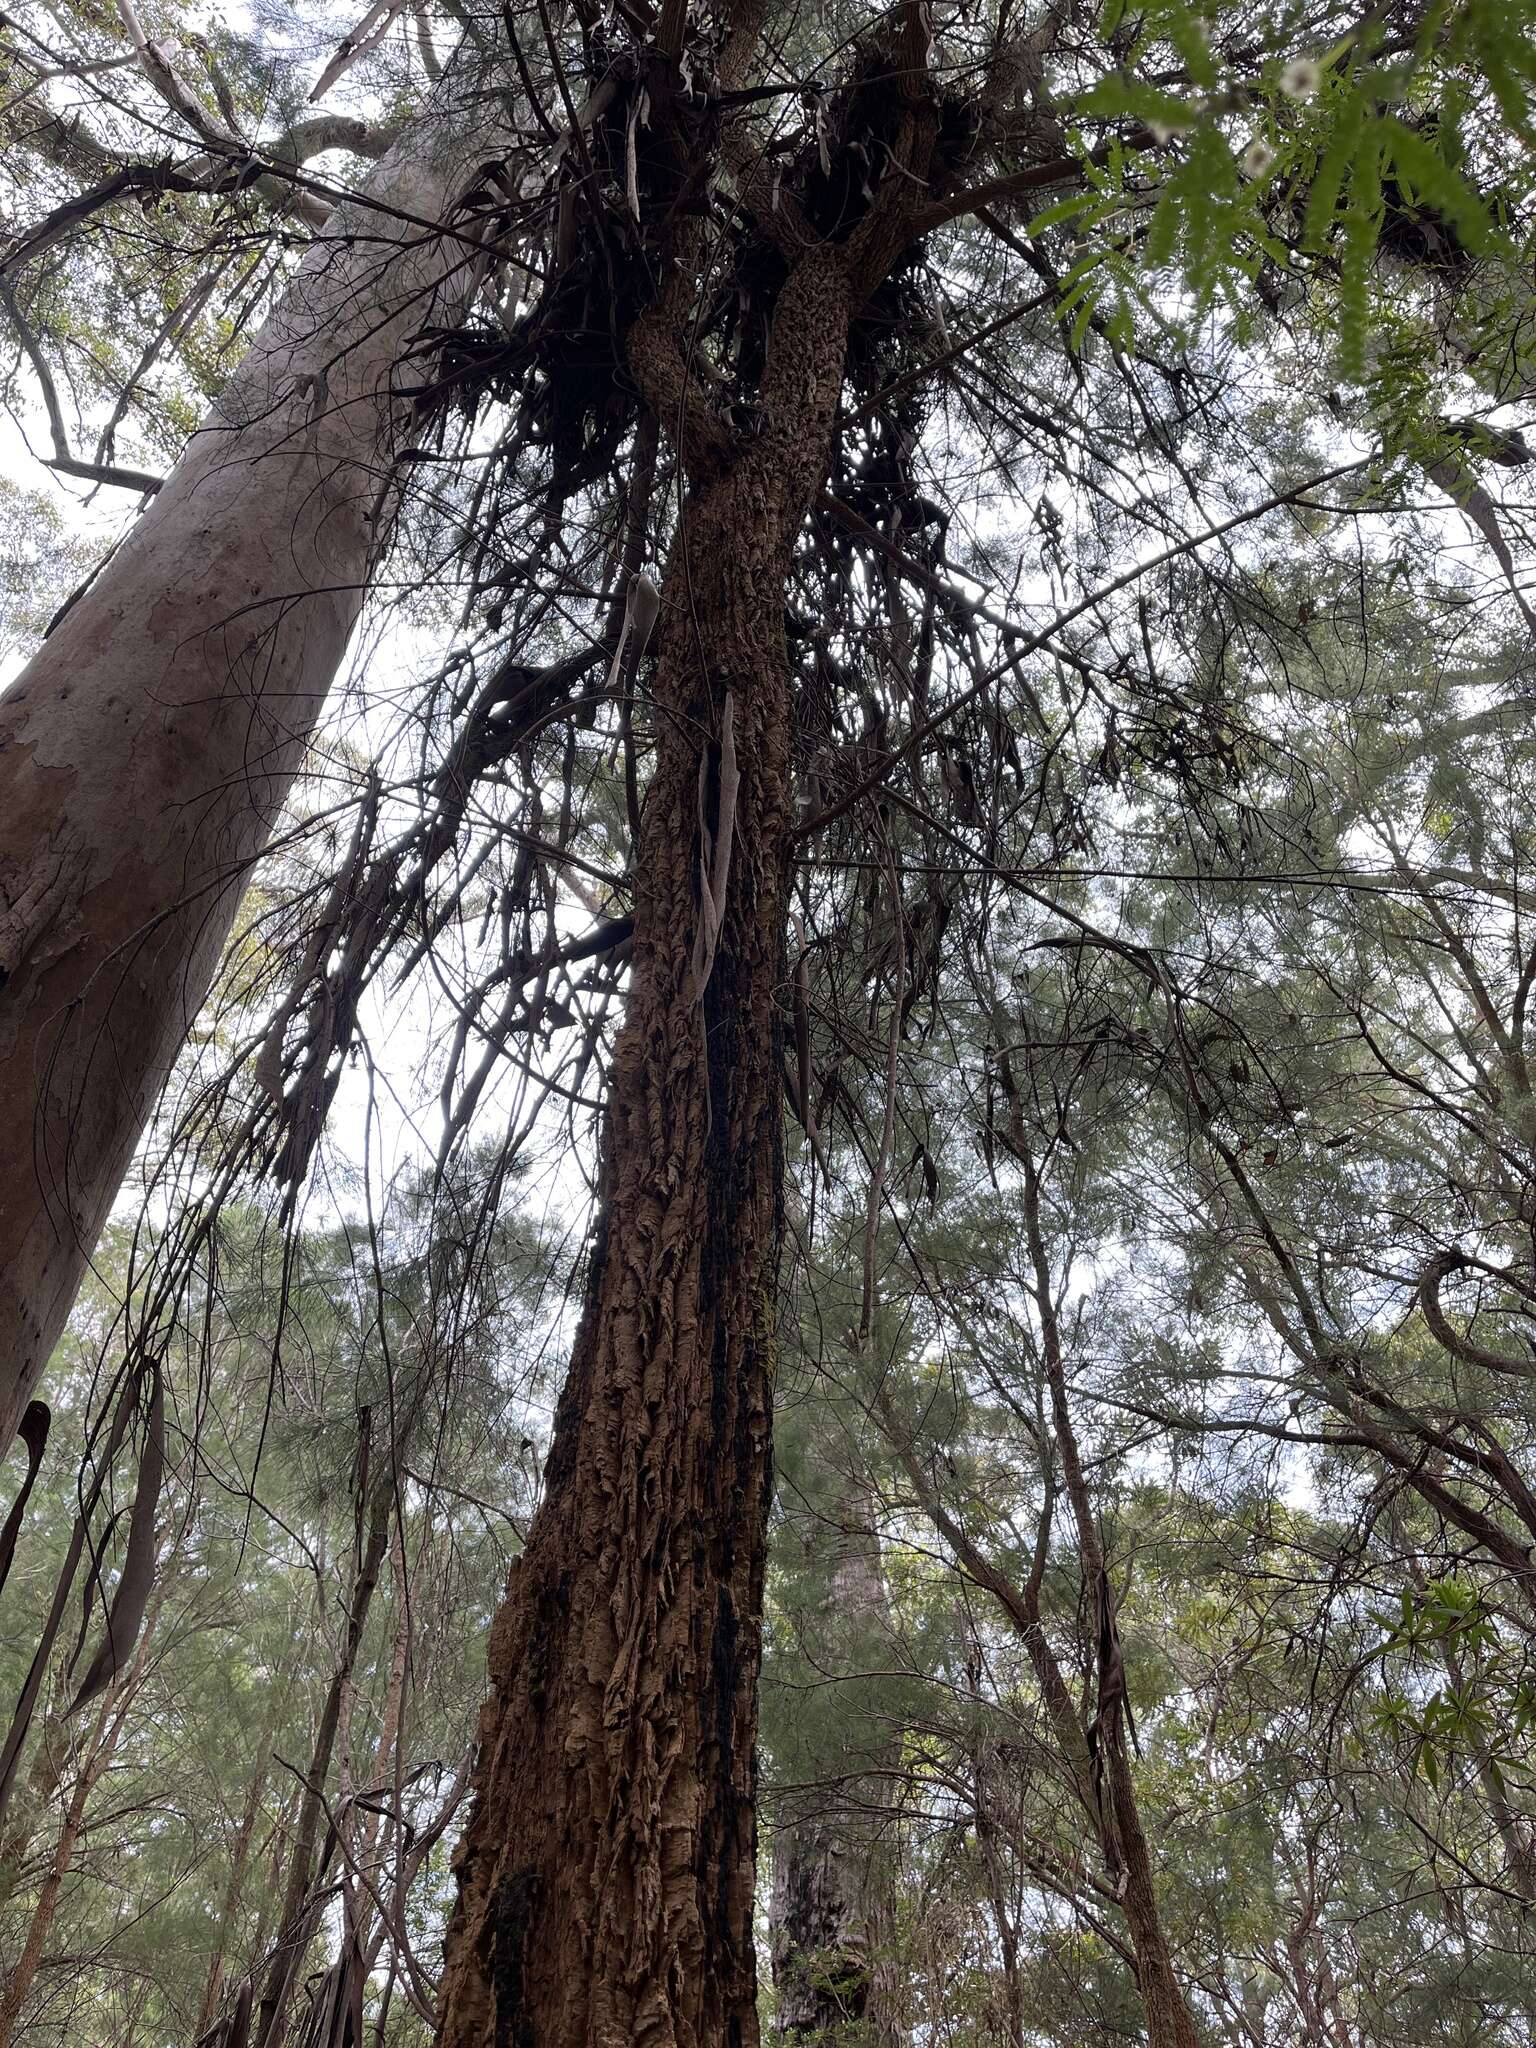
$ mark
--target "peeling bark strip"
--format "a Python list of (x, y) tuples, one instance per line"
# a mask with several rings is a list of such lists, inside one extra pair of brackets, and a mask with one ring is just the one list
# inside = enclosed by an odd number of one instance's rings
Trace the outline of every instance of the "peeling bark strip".
[[(629, 1007), (614, 1057), (599, 1233), (583, 1318), (558, 1413), (543, 1502), (493, 1628), (472, 1815), (458, 1856), (459, 1900), (449, 1933), (441, 2039), (449, 2048), (751, 2048), (757, 2039), (753, 1937), (757, 1673), (767, 1503), (781, 1140), (777, 992), (783, 973), (790, 792), (791, 685), (781, 606), (795, 537), (822, 479), (847, 338), (849, 287), (838, 251), (817, 249), (800, 263), (782, 290), (763, 380), (763, 431), (695, 487), (667, 568), (656, 692), (660, 752), (643, 819)], [(700, 1019), (692, 951), (700, 916), (699, 735), (719, 732), (727, 691), (734, 697), (735, 845)]]
[(40, 1400), (28, 1403), (17, 1432), (28, 1454), (26, 1474), (0, 1532), (0, 1589), (6, 1582), (14, 1556), (26, 1509), (45, 1451), (51, 1424), (51, 1409)]
[(106, 1618), (104, 1635), (68, 1710), (72, 1716), (116, 1678), (137, 1642), (153, 1586), (155, 1559), (154, 1533), (164, 1469), (164, 1377), (158, 1358), (147, 1367), (151, 1385), (143, 1446), (121, 1572)]
[(472, 91), (467, 55), (451, 67), (428, 110), (379, 165), (362, 200), (338, 209), (155, 502), (0, 703), (0, 1442), (8, 1442), (71, 1305), (87, 1259), (149, 1112), (210, 981), (250, 866), (272, 828), (355, 622), (379, 537), (373, 521), (382, 481), (410, 423), (391, 381), (414, 336), (435, 320), (449, 324), (474, 280), (472, 244), (412, 224), (445, 219), (503, 133), (498, 94)]

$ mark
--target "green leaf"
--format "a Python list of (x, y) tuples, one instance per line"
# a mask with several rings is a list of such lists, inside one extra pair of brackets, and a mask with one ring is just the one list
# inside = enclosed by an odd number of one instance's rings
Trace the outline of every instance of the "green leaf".
[(1342, 189), (1359, 149), (1365, 125), (1366, 103), (1362, 93), (1355, 91), (1335, 119), (1333, 132), (1311, 184), (1304, 223), (1303, 245), (1314, 252), (1321, 249), (1334, 223)]

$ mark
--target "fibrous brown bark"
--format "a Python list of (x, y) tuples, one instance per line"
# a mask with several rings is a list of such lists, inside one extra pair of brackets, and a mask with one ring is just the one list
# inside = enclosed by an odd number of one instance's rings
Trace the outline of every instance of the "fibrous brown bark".
[[(461, 1849), (443, 1992), (444, 2048), (722, 2048), (757, 2040), (752, 1932), (757, 1661), (767, 1495), (781, 1143), (776, 1037), (790, 815), (791, 698), (782, 606), (794, 540), (824, 472), (846, 341), (850, 290), (839, 252), (820, 247), (802, 259), (780, 293), (763, 381), (760, 431), (698, 472), (664, 578), (663, 634), (654, 686), (659, 755), (642, 822), (630, 999), (613, 1061), (600, 1220), (585, 1311), (559, 1408), (543, 1503), (493, 1629), (473, 1812)], [(724, 914), (713, 951), (700, 946), (704, 869), (723, 883)], [(733, 832), (720, 815), (731, 750), (739, 772)]]
[(496, 93), (471, 87), (467, 58), (447, 73), (435, 102), (382, 161), (360, 201), (337, 210), (153, 505), (0, 702), (0, 1446), (7, 1444), (72, 1303), (85, 1265), (151, 1108), (209, 984), (252, 861), (265, 843), (349, 639), (379, 540), (377, 516), (390, 463), (411, 421), (391, 385), (412, 337), (462, 303), (476, 277), (477, 249), (461, 232), (436, 233), (504, 128)]

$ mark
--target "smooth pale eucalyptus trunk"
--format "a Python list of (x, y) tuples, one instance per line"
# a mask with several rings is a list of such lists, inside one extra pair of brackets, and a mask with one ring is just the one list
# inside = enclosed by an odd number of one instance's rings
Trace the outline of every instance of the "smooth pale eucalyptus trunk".
[[(612, 1068), (599, 1237), (537, 1516), (492, 1632), (472, 1812), (456, 1863), (461, 1892), (450, 1929), (441, 2004), (445, 2048), (753, 2048), (758, 2036), (753, 1945), (757, 1678), (770, 1440), (782, 1133), (777, 1040), (791, 815), (791, 679), (782, 612), (794, 541), (824, 475), (846, 344), (849, 290), (836, 250), (803, 258), (780, 294), (762, 386), (761, 431), (691, 491), (666, 576), (656, 685), (658, 756), (641, 826), (630, 994)], [(727, 702), (741, 778), (721, 935), (701, 997), (699, 982), (701, 807), (717, 815)]]
[(411, 405), (393, 394), (413, 335), (456, 317), (477, 277), (474, 243), (433, 225), (450, 220), (476, 169), (508, 135), (500, 97), (466, 45), (423, 114), (374, 170), (362, 197), (335, 212), (162, 491), (0, 702), (0, 1449), (7, 1445), (73, 1302), (83, 1271), (153, 1105), (208, 988), (253, 861), (265, 845), (348, 643), (381, 538), (380, 512), (393, 455), (411, 433)]

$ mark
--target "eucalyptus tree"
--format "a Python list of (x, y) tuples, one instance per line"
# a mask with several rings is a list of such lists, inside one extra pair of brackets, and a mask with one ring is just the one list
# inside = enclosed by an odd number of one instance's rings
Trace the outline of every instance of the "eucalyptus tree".
[[(154, 498), (0, 702), (0, 1054), (7, 1182), (0, 1194), (0, 1344), (6, 1359), (0, 1430), (8, 1439), (59, 1331), (132, 1152), (211, 980), (253, 860), (270, 835), (344, 651), (393, 512), (392, 468), (419, 425), (416, 406), (399, 392), (401, 366), (424, 325), (450, 323), (477, 280), (483, 207), (473, 174), (510, 139), (506, 78), (473, 35), (413, 124), (384, 155), (359, 195), (326, 212), (304, 257), (168, 479), (130, 477)], [(130, 161), (16, 236), (3, 259), (9, 279), (123, 194), (237, 189), (268, 165), (291, 166), (281, 141), (270, 158), (180, 81), (167, 47), (140, 34), (127, 53), (202, 148), (192, 167)], [(60, 124), (27, 90), (59, 52), (33, 37), (10, 118), (23, 145)], [(12, 326), (29, 354), (38, 346), (8, 282)], [(50, 374), (39, 354), (52, 421), (61, 417)], [(88, 147), (78, 126), (68, 138), (74, 156)]]
[[(1250, 293), (1312, 339), (1336, 307), (1342, 380), (1363, 376), (1379, 248), (1426, 222), (1486, 279), (1506, 276), (1522, 231), (1523, 12), (1485, 4), (1303, 14), (1163, 4), (1142, 15), (835, 7), (812, 16), (751, 0), (696, 14), (670, 0), (657, 12), (513, 15), (473, 35), (426, 118), (443, 151), (402, 140), (379, 172), (434, 181), (405, 206), (377, 187), (327, 224), (234, 396), (149, 514), (12, 693), (10, 918), (26, 948), (7, 984), (16, 1317), (33, 1367), (213, 960), (349, 629), (404, 454), (412, 544), (456, 565), (464, 607), (448, 655), (360, 783), (349, 840), (313, 835), (307, 898), (271, 919), (291, 948), (227, 990), (246, 1078), (229, 1083), (226, 1167), (302, 1184), (385, 965), (433, 974), (457, 1007), (442, 1078), (448, 1153), (509, 1069), (585, 1116), (587, 1075), (607, 1070), (597, 1229), (541, 1506), (490, 1641), (491, 1680), (442, 1996), (446, 2042), (753, 2039), (754, 1742), (772, 1393), (783, 1093), (809, 1136), (841, 1114), (869, 1145), (854, 1356), (878, 1323), (878, 1223), (896, 1176), (902, 1039), (921, 1024), (935, 1046), (957, 940), (985, 946), (1000, 889), (1046, 870), (1082, 926), (1091, 787), (1114, 786), (1128, 760), (1195, 816), (1240, 760), (1240, 723), (1204, 674), (1165, 659), (1190, 594), (1242, 580), (1232, 536), (1364, 469), (1308, 423), (1251, 435), (1220, 399), (1255, 319), (1197, 346), (1180, 327)], [(155, 610), (202, 583), (178, 561), (203, 503), (246, 477), (262, 563), (251, 593), (216, 593), (209, 621)], [(155, 664), (122, 727), (99, 716), (125, 634)], [(172, 837), (129, 842), (134, 889), (94, 879), (98, 842), (118, 874), (123, 811), (147, 810)], [(1188, 2023), (1142, 1916), (1171, 2040)], [(1451, 144), (1502, 174), (1493, 204)], [(863, 958), (831, 944), (841, 925), (873, 935)], [(516, 136), (490, 89), (527, 96)], [(859, 1071), (886, 1078), (866, 1129)], [(465, 80), (497, 139), (454, 107)], [(908, 1172), (939, 1171), (920, 1130)], [(134, 50), (163, 94), (168, 58)], [(55, 246), (55, 216), (18, 253)], [(917, 818), (915, 864), (894, 823)]]

